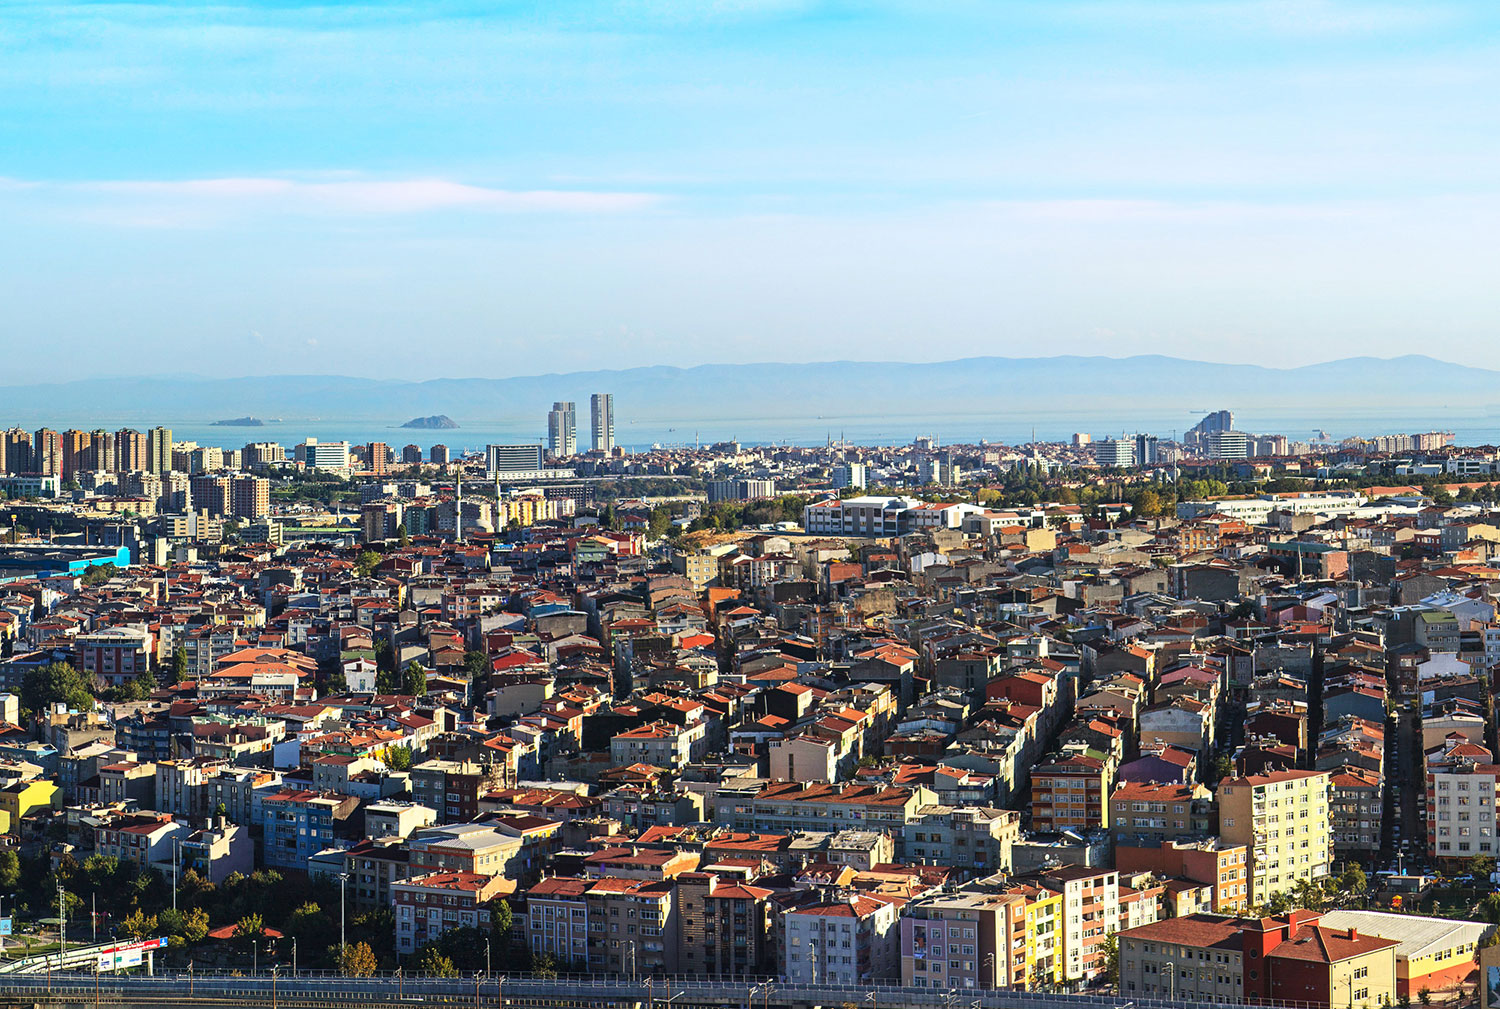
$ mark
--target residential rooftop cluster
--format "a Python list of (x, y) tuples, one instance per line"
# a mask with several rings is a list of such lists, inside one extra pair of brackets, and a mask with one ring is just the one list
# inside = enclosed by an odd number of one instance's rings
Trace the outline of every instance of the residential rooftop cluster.
[[(1184, 475), (1146, 467), (1113, 483), (1115, 500), (1077, 501), (1090, 476), (1059, 447), (943, 455), (934, 443), (882, 450), (699, 448), (632, 457), (611, 443), (578, 457), (568, 403), (548, 419), (558, 449), (406, 460), (375, 444), (332, 485), (317, 479), (323, 445), (205, 457), (151, 431), (139, 458), (100, 438), (58, 473), (74, 490), (8, 503), (0, 573), (0, 832), (53, 875), (100, 855), (136, 874), (227, 887), (258, 872), (340, 889), (363, 937), (390, 959), (421, 956), (463, 929), (534, 969), (639, 975), (674, 973), (945, 988), (1118, 986), (1122, 996), (1374, 1006), (1473, 984), (1492, 924), (1411, 914), (1438, 872), (1489, 876), (1500, 848), (1500, 776), (1489, 682), (1500, 655), (1500, 527), (1472, 486), (1465, 501), (1425, 484), (1314, 483), (1304, 489), (1193, 496)], [(1342, 445), (1295, 473), (1382, 464)], [(654, 476), (696, 481), (674, 494), (622, 496), (618, 487)], [(973, 480), (1027, 471), (1032, 503)], [(963, 481), (972, 493), (953, 501), (920, 488)], [(1190, 442), (1234, 429), (1223, 418)]]

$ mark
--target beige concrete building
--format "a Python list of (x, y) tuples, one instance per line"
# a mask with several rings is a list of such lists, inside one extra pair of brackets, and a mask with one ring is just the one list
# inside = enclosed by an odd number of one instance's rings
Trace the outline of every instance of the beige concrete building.
[(1329, 874), (1331, 843), (1329, 813), (1330, 773), (1321, 771), (1291, 770), (1222, 780), (1218, 790), (1220, 836), (1228, 842), (1249, 847), (1250, 906), (1262, 904), (1273, 895), (1291, 890), (1298, 881), (1319, 879)]

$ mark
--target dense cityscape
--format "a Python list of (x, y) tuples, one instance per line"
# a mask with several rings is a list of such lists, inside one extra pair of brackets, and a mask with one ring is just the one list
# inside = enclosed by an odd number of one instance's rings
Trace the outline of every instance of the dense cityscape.
[(1067, 443), (945, 445), (932, 433), (900, 446), (717, 444), (629, 453), (616, 444), (614, 397), (596, 394), (581, 425), (575, 403), (556, 402), (537, 442), (452, 453), (445, 445), (251, 442), (235, 450), (173, 440), (172, 431), (8, 430), (0, 439), (0, 712), (0, 882), (17, 971), (63, 969), (59, 939), (112, 970), (148, 965), (492, 977), (671, 976), (958, 991), (1118, 992), (1118, 997), (1360, 1007), (1470, 999), (1500, 919), (1494, 883), (1500, 792), (1490, 671), (1500, 660), (1494, 448), (1458, 447), (1443, 431), (1304, 443), (1238, 431), (1229, 411), (1211, 412), (1181, 438), (1076, 435)]

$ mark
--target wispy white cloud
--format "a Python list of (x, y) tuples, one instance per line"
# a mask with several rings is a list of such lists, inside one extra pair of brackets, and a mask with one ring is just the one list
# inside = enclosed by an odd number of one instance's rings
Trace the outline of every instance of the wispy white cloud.
[(433, 178), (383, 180), (320, 176), (311, 179), (249, 176), (176, 180), (104, 180), (53, 183), (0, 178), (0, 192), (25, 191), (29, 200), (40, 201), (99, 220), (142, 226), (165, 226), (212, 222), (243, 215), (391, 216), (458, 210), (502, 214), (613, 214), (644, 210), (662, 203), (662, 196), (653, 193), (563, 189), (505, 189)]
[(612, 212), (642, 209), (658, 202), (660, 197), (649, 193), (566, 190), (509, 190), (437, 179), (305, 181), (271, 177), (232, 177), (173, 181), (106, 181), (75, 184), (71, 189), (159, 199), (175, 199), (279, 205), (287, 209), (364, 213), (407, 213), (454, 208), (464, 208), (505, 212)]
[(1252, 32), (1283, 36), (1326, 37), (1353, 34), (1388, 34), (1453, 23), (1458, 14), (1445, 3), (1401, 4), (1344, 0), (1128, 0), (1124, 2), (1086, 2), (1059, 6), (1056, 12), (1071, 20), (1081, 20), (1097, 24), (1168, 24), (1181, 28), (1212, 27), (1224, 33)]

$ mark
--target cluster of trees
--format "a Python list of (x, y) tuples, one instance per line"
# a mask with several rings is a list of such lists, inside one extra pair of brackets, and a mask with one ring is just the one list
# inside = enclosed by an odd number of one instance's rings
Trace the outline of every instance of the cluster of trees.
[(158, 686), (156, 676), (148, 670), (143, 671), (134, 678), (117, 687), (100, 689), (70, 663), (62, 661), (28, 670), (23, 676), (20, 694), (21, 707), (28, 713), (39, 713), (48, 709), (53, 703), (62, 702), (75, 709), (82, 711), (91, 710), (99, 697), (111, 701), (145, 700)]
[(1291, 890), (1276, 894), (1264, 903), (1257, 913), (1261, 916), (1281, 915), (1298, 908), (1319, 911), (1326, 910), (1336, 906), (1346, 907), (1364, 898), (1368, 891), (1368, 877), (1358, 865), (1352, 865), (1342, 875), (1313, 881), (1299, 880)]
[(791, 494), (768, 499), (745, 502), (719, 502), (707, 507), (701, 516), (693, 520), (688, 531), (712, 530), (717, 531), (734, 531), (745, 527), (788, 522), (801, 522), (803, 511), (811, 499), (805, 495)]
[[(191, 958), (191, 946), (203, 941), (213, 925), (233, 924), (237, 939), (262, 939), (270, 928), (282, 932), (289, 942), (280, 952), (285, 957), (291, 940), (296, 941), (300, 967), (333, 968), (341, 963), (353, 974), (373, 974), (381, 962), (394, 962), (394, 917), (389, 909), (348, 915), (349, 946), (339, 946), (339, 893), (336, 885), (322, 879), (287, 879), (273, 869), (246, 874), (233, 873), (217, 886), (190, 869), (182, 873), (174, 911), (171, 882), (154, 869), (140, 873), (132, 863), (96, 853), (81, 862), (63, 854), (54, 870), (47, 852), (23, 860), (13, 849), (0, 849), (0, 890), (15, 893), (15, 911), (24, 916), (51, 916), (57, 913), (58, 887), (62, 886), (68, 917), (87, 919), (91, 909), (99, 913), (101, 933), (111, 922), (119, 935), (130, 938), (167, 935), (175, 938), (169, 956)], [(461, 962), (471, 964), (475, 957), (465, 954)], [(451, 958), (458, 947), (445, 948)]]
[(20, 693), (20, 703), (23, 710), (33, 713), (45, 711), (54, 703), (60, 701), (80, 711), (87, 711), (93, 708), (95, 701), (92, 685), (84, 675), (67, 662), (54, 662), (45, 666), (28, 669), (23, 675)]
[[(395, 666), (396, 659), (390, 643), (386, 638), (380, 638), (375, 642), (376, 682), (376, 692), (382, 694), (408, 694), (419, 697), (426, 693), (426, 670), (413, 659), (404, 670), (398, 672)], [(337, 677), (338, 689), (343, 689), (341, 671)], [(330, 674), (330, 683), (335, 683), (335, 678)]]
[(660, 497), (669, 497), (706, 489), (706, 484), (702, 479), (691, 477), (628, 477), (613, 481), (601, 482), (596, 488), (596, 499), (601, 502), (639, 498)]
[(118, 573), (117, 567), (112, 563), (89, 566), (79, 578), (83, 585), (92, 587), (108, 581)]

